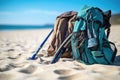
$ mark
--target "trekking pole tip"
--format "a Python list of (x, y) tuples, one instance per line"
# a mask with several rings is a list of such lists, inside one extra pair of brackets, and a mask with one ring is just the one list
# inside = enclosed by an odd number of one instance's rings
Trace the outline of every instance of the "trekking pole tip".
[(39, 57), (30, 57), (28, 58), (26, 59), (28, 60), (35, 60)]

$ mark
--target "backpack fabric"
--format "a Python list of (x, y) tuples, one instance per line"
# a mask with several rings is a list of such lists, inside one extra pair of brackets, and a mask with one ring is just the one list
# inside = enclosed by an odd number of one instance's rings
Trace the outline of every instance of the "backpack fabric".
[[(73, 11), (67, 11), (69, 12), (64, 12), (64, 13), (58, 16), (57, 15), (56, 21), (54, 27), (54, 31), (53, 32), (51, 41), (49, 46), (47, 50), (47, 52), (49, 56), (53, 56), (59, 47), (67, 36), (71, 33), (72, 33), (73, 29), (77, 14), (77, 12)], [(68, 57), (66, 58), (71, 57), (71, 48), (70, 43), (67, 47), (67, 48), (64, 55), (61, 56), (64, 57)]]
[[(108, 16), (107, 13), (103, 13), (103, 11), (98, 8), (94, 7), (85, 7), (79, 12), (78, 13), (77, 18), (74, 26), (73, 33), (71, 40), (72, 52), (73, 59), (78, 60), (76, 61), (82, 62), (86, 64), (113, 64), (113, 63), (117, 50), (114, 44), (115, 43), (109, 42), (108, 38), (109, 34), (108, 32), (110, 31), (110, 25), (109, 21), (111, 14), (110, 10)], [(105, 31), (107, 29), (108, 29), (107, 35)]]

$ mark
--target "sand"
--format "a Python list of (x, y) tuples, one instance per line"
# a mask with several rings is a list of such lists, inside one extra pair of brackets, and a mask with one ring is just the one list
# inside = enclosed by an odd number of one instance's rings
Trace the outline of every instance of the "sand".
[[(36, 60), (28, 60), (29, 56), (30, 58), (34, 52), (39, 46), (40, 44), (44, 39), (50, 31), (51, 29), (30, 30), (22, 30), (0, 31), (0, 80), (120, 80), (120, 38), (120, 33), (119, 35), (120, 30), (120, 26), (118, 25), (116, 26), (112, 26), (111, 33), (109, 39), (115, 43), (118, 49), (118, 51), (116, 59), (114, 65), (106, 65), (98, 64), (90, 65), (86, 65), (82, 63), (77, 62), (72, 59), (68, 58), (61, 58), (58, 63), (53, 64), (49, 64), (50, 60), (51, 62), (52, 57), (38, 57)], [(44, 53), (46, 53), (46, 50), (50, 41), (51, 37), (50, 37), (47, 42), (43, 47), (39, 53), (39, 54)]]

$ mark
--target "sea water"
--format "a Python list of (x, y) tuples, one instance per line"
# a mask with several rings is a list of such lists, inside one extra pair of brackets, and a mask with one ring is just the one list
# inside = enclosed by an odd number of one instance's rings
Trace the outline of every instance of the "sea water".
[(53, 28), (53, 25), (0, 25), (0, 30), (20, 30), (33, 29), (47, 29), (45, 28), (49, 29), (47, 28)]

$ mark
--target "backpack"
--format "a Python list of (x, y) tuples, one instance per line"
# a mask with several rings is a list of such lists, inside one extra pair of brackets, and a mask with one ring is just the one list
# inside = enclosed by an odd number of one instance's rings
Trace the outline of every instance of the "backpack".
[[(72, 38), (71, 36), (71, 41), (72, 53), (73, 59), (86, 64), (113, 64), (117, 51), (115, 44), (109, 41), (108, 38), (110, 31), (110, 26), (111, 26), (109, 22), (111, 15), (111, 11), (109, 11), (105, 13), (100, 9), (96, 7), (85, 7), (79, 12), (78, 13), (77, 18), (74, 26), (73, 33)], [(107, 33), (106, 31), (107, 29)]]
[[(73, 11), (67, 11), (69, 12), (65, 12), (58, 16), (57, 15), (56, 21), (54, 27), (54, 31), (53, 32), (51, 41), (49, 46), (47, 50), (47, 52), (49, 56), (53, 56), (58, 49), (59, 47), (69, 34), (72, 33), (73, 29), (77, 14), (77, 12)], [(66, 58), (72, 57), (71, 54), (71, 46), (70, 43), (67, 47), (67, 48), (64, 55), (61, 56), (63, 57), (68, 57)]]

